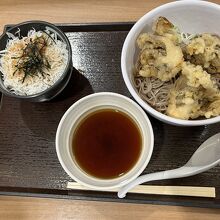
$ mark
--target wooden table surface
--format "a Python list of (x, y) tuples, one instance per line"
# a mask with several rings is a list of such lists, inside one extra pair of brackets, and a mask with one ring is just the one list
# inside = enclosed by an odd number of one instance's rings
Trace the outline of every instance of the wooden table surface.
[[(51, 219), (55, 220), (64, 219), (62, 220), (71, 219), (162, 219), (218, 219), (220, 214), (220, 210), (195, 208), (172, 206), (146, 205), (126, 204), (103, 202), (81, 201), (35, 198), (0, 196), (0, 219), (4, 220), (19, 219), (25, 220), (30, 219)], [(13, 24), (28, 20), (44, 20), (55, 23), (77, 23), (100, 22), (107, 22), (134, 21), (150, 10), (160, 5), (171, 1), (163, 0), (140, 0), (136, 1), (132, 0), (122, 0), (120, 1), (112, 0), (38, 0), (0, 0), (0, 31), (1, 33), (5, 24)], [(214, 2), (219, 4), (220, 0), (215, 0)]]

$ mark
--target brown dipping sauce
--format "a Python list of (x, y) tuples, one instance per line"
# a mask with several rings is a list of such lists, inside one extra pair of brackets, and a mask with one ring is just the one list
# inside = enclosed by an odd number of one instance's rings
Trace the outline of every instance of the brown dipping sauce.
[(140, 131), (136, 123), (126, 114), (120, 111), (111, 109), (104, 109), (91, 113), (80, 122), (73, 135), (72, 146), (72, 151), (76, 161), (81, 169), (87, 173), (95, 177), (105, 179), (115, 178), (120, 176), (131, 170), (136, 163), (141, 153), (142, 147), (142, 139)]

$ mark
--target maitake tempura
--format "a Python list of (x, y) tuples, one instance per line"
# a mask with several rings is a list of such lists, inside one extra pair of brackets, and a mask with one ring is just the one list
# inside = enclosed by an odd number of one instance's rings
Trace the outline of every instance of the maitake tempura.
[(216, 35), (207, 33), (195, 35), (183, 34), (169, 21), (163, 17), (159, 17), (153, 26), (153, 33), (142, 33), (137, 40), (137, 44), (141, 51), (137, 62), (134, 80), (139, 93), (141, 97), (157, 110), (170, 116), (181, 119), (195, 119), (199, 117), (203, 117), (208, 118), (220, 115), (220, 38)]

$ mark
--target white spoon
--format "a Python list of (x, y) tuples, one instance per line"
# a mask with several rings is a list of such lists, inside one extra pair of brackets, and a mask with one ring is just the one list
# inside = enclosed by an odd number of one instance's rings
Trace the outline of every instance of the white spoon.
[(137, 185), (147, 182), (157, 180), (171, 179), (191, 176), (208, 170), (220, 163), (220, 133), (218, 133), (206, 140), (195, 152), (187, 163), (182, 167), (176, 169), (165, 171), (158, 172), (144, 175), (137, 178), (121, 188), (118, 192), (118, 196), (119, 198), (123, 198), (125, 197), (127, 192), (131, 189)]

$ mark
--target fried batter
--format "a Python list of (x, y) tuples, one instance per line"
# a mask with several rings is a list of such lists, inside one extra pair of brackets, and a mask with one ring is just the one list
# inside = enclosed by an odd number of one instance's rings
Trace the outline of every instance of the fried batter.
[(171, 90), (169, 98), (169, 102), (167, 110), (167, 115), (177, 118), (182, 119), (188, 120), (190, 118), (196, 118), (200, 116), (200, 113), (201, 103), (198, 101), (202, 99), (202, 94), (203, 94), (202, 90), (187, 85), (187, 81), (186, 77), (182, 76), (176, 80), (174, 88)]
[(209, 34), (202, 34), (192, 39), (189, 43), (184, 49), (184, 51), (186, 59), (193, 63), (197, 65), (201, 65), (204, 69), (206, 69), (208, 73), (220, 73), (220, 38), (217, 36)]
[(152, 28), (153, 30), (156, 35), (164, 36), (168, 38), (176, 44), (179, 44), (181, 42), (181, 38), (180, 34), (177, 29), (169, 20), (164, 17), (159, 17), (155, 23), (154, 23)]
[(177, 73), (181, 70), (181, 65), (183, 61), (183, 55), (182, 51), (180, 47), (175, 45), (169, 38), (162, 36), (158, 36), (150, 34), (145, 33), (141, 34), (137, 40), (137, 44), (141, 50), (139, 62), (137, 67), (139, 75), (145, 77), (154, 77), (159, 79), (163, 81), (168, 81), (175, 77)]
[(214, 117), (220, 115), (220, 99), (218, 99), (212, 102), (208, 105), (207, 109), (205, 109), (204, 114), (206, 118)]
[(207, 72), (203, 70), (201, 66), (198, 65), (196, 66), (188, 62), (183, 62), (182, 67), (182, 75), (186, 76), (187, 80), (188, 80), (187, 83), (188, 86), (197, 87), (201, 86), (206, 89), (217, 90), (217, 86), (216, 86), (214, 81), (212, 79), (211, 81), (211, 76)]
[[(210, 74), (204, 72), (206, 71), (201, 72), (201, 69), (193, 65), (188, 63), (184, 63), (185, 67), (182, 69), (188, 73), (184, 75), (182, 70), (182, 74), (176, 81), (174, 87), (171, 91), (169, 95), (169, 101), (167, 111), (167, 115), (177, 118), (186, 120), (190, 119), (194, 119), (204, 115), (207, 119), (212, 116), (216, 116), (220, 114), (220, 107), (217, 106), (218, 102), (220, 104), (218, 100), (220, 100), (220, 95), (219, 91), (214, 83), (209, 79), (211, 78), (206, 76)], [(200, 78), (196, 73), (197, 70), (199, 70)]]

